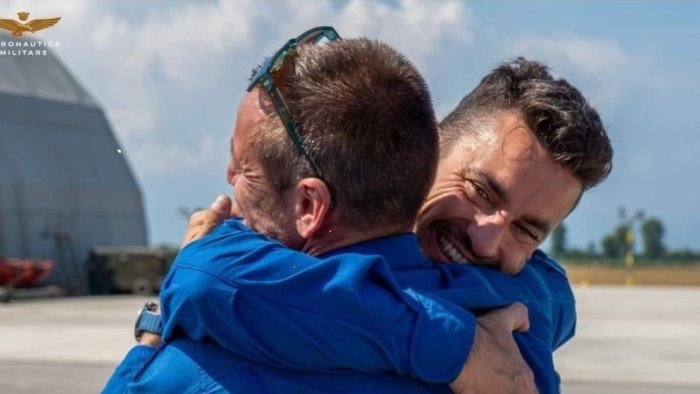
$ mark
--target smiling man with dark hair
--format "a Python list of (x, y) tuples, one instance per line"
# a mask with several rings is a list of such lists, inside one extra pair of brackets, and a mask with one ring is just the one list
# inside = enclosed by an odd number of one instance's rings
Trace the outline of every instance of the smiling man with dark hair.
[(579, 91), (565, 80), (553, 78), (541, 63), (519, 58), (495, 68), (440, 124), (441, 152), (437, 178), (418, 218), (417, 230), (423, 250), (437, 261), (468, 261), (497, 266), (505, 272), (513, 274), (519, 272), (527, 260), (546, 237), (574, 208), (584, 192), (603, 181), (611, 171), (613, 150), (597, 111), (591, 107)]

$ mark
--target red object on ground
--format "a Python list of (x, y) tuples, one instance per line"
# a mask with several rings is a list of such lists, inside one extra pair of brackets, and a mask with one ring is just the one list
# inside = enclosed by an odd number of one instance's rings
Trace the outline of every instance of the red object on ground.
[(51, 260), (38, 260), (13, 258), (7, 259), (0, 259), (0, 286), (12, 285), (14, 287), (31, 287), (47, 277), (51, 272), (55, 263)]

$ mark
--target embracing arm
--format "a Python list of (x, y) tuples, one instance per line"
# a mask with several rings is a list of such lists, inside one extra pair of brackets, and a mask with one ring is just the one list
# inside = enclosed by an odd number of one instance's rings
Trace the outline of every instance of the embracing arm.
[(544, 253), (537, 251), (527, 263), (521, 273), (515, 276), (506, 275), (499, 271), (485, 267), (473, 265), (443, 265), (438, 268), (448, 272), (444, 276), (446, 284), (441, 285), (440, 289), (432, 292), (470, 310), (489, 309), (515, 302), (522, 302), (528, 307), (530, 328), (527, 332), (514, 334), (520, 352), (534, 373), (539, 391), (545, 393), (559, 393), (559, 379), (554, 367), (553, 352), (574, 335), (576, 317), (574, 296), (564, 270), (554, 261), (548, 258)]
[(553, 326), (553, 333), (552, 344), (554, 351), (560, 347), (574, 336), (577, 322), (575, 297), (566, 273), (563, 267), (556, 261), (548, 256), (543, 252), (537, 251), (530, 260), (529, 264), (540, 273), (549, 295), (551, 311), (551, 318)]
[(160, 342), (160, 336), (149, 332), (144, 332), (139, 339), (137, 345), (131, 348), (125, 357), (115, 370), (103, 389), (101, 394), (122, 394), (127, 392), (127, 385), (133, 381), (137, 373), (144, 365), (147, 360), (152, 357), (156, 349), (155, 348)]
[[(538, 291), (534, 298), (542, 304), (532, 308), (531, 323), (546, 327), (540, 327), (536, 330), (516, 337), (522, 351), (538, 378), (538, 385), (547, 389), (540, 389), (541, 392), (559, 393), (560, 380), (554, 365), (553, 352), (573, 337), (575, 333), (576, 317), (575, 298), (565, 271), (558, 263), (540, 251), (536, 251), (528, 262), (528, 267), (532, 274), (528, 283)], [(546, 350), (538, 353), (537, 348)]]
[[(512, 331), (527, 322), (525, 308), (517, 305), (503, 311), (501, 315), (491, 319), (488, 314), (481, 317), (477, 326), (473, 316), (455, 305), (440, 298), (421, 297), (399, 290), (385, 264), (380, 259), (350, 265), (332, 261), (317, 267), (304, 262), (312, 257), (285, 249), (271, 254), (282, 263), (239, 266), (232, 272), (210, 272), (216, 261), (202, 266), (193, 261), (175, 265), (164, 285), (162, 299), (167, 320), (166, 335), (174, 335), (179, 329), (194, 339), (211, 338), (230, 350), (250, 359), (296, 369), (319, 371), (333, 371), (349, 369), (364, 371), (390, 371), (413, 376), (428, 382), (455, 382), (451, 387), (457, 392), (466, 387), (478, 392), (472, 382), (479, 382), (488, 387), (511, 387), (501, 392), (534, 392), (531, 373), (522, 359), (513, 340)], [(194, 216), (185, 239), (185, 244), (206, 234), (228, 216), (229, 207), (215, 207)], [(311, 280), (299, 281), (300, 276)]]
[(252, 360), (293, 369), (323, 372), (350, 370), (369, 372), (393, 371), (429, 382), (448, 382), (459, 375), (472, 343), (476, 323), (473, 315), (449, 302), (424, 298), (413, 298), (398, 287), (386, 263), (379, 257), (355, 256), (351, 264), (339, 257), (320, 260), (302, 253), (293, 251), (246, 229), (239, 222), (229, 221), (209, 236), (194, 243), (183, 249), (163, 285), (161, 300), (165, 323), (164, 336), (166, 340), (181, 331), (193, 339), (211, 338), (227, 349)]

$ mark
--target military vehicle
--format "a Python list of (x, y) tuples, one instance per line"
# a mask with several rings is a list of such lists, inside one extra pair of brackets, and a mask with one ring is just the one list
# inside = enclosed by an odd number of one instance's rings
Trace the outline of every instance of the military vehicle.
[(110, 294), (130, 292), (134, 294), (147, 295), (158, 294), (162, 281), (168, 270), (178, 250), (173, 248), (121, 247), (94, 247), (91, 251), (88, 258), (88, 273), (90, 293), (95, 294)]

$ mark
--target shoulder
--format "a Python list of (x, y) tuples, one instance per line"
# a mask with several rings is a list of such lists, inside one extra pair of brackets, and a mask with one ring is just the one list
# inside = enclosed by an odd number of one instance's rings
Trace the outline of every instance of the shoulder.
[(528, 265), (529, 264), (536, 267), (541, 270), (548, 272), (555, 276), (568, 280), (566, 272), (563, 266), (558, 262), (549, 256), (544, 252), (538, 249), (534, 253), (528, 261)]
[[(216, 228), (213, 232), (183, 248), (176, 258), (170, 272), (181, 271), (197, 271), (200, 275), (198, 280), (210, 280), (212, 276), (231, 284), (234, 280), (240, 285), (245, 281), (251, 280), (260, 281), (269, 281), (290, 276), (304, 269), (315, 266), (319, 263), (319, 259), (300, 251), (291, 249), (278, 241), (258, 233), (243, 225), (239, 219), (226, 221)], [(191, 280), (180, 276), (180, 280)], [(193, 274), (191, 281), (197, 276)]]
[(241, 218), (235, 218), (226, 220), (218, 226), (210, 233), (203, 237), (190, 243), (181, 250), (179, 256), (201, 253), (213, 247), (231, 247), (241, 243), (244, 245), (252, 244), (256, 246), (267, 244), (280, 244), (278, 242), (255, 232), (243, 224)]
[(547, 289), (552, 299), (562, 301), (573, 301), (573, 293), (565, 270), (563, 266), (544, 252), (538, 249), (527, 262), (527, 269), (531, 270), (542, 279), (542, 283)]
[(575, 296), (565, 270), (563, 266), (543, 252), (538, 249), (527, 264), (537, 271), (549, 295), (551, 310), (550, 315), (554, 330), (553, 344), (553, 348), (557, 349), (574, 335), (576, 324), (576, 306)]
[[(278, 241), (258, 233), (245, 226), (240, 218), (226, 220), (209, 234), (202, 238), (192, 242), (182, 249), (176, 258), (175, 263), (177, 267), (188, 266), (209, 266), (209, 264), (224, 261), (235, 261), (239, 262), (251, 259), (256, 261), (266, 254), (288, 250), (290, 254), (300, 254), (299, 252), (291, 251)], [(254, 251), (264, 251), (265, 253), (252, 256)]]

